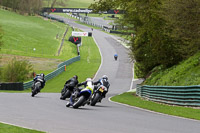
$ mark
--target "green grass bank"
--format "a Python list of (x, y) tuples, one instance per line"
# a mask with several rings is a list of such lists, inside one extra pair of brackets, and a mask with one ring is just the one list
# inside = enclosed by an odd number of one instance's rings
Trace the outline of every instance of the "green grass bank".
[(165, 86), (185, 86), (196, 85), (200, 85), (200, 52), (198, 52), (198, 53), (184, 61), (183, 61), (180, 63), (179, 64), (167, 69), (162, 69), (162, 67), (158, 67), (153, 70), (152, 74), (148, 77), (144, 83), (146, 85)]
[(112, 97), (111, 100), (117, 102), (141, 108), (149, 110), (166, 114), (182, 117), (187, 118), (198, 120), (200, 120), (200, 110), (198, 107), (197, 109), (193, 108), (177, 106), (172, 106), (164, 104), (157, 103), (150, 101), (144, 100), (137, 96), (136, 96), (135, 92), (125, 92), (125, 93)]
[(0, 133), (45, 133), (41, 131), (39, 131), (33, 130), (19, 127), (6, 124), (2, 123), (0, 123)]

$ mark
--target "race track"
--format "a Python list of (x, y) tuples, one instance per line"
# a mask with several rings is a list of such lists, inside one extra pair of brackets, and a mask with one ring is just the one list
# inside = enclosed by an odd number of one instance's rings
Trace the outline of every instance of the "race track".
[[(99, 30), (94, 30), (93, 35), (97, 43), (102, 55), (102, 64), (95, 78), (96, 80), (104, 74), (108, 75), (111, 86), (107, 98), (102, 100), (102, 103), (99, 103), (94, 107), (87, 105), (79, 109), (67, 108), (65, 106), (67, 101), (59, 100), (60, 94), (58, 93), (40, 93), (34, 97), (31, 97), (31, 93), (0, 93), (0, 121), (20, 126), (43, 131), (53, 133), (75, 133), (79, 132), (88, 133), (159, 133), (198, 133), (200, 130), (200, 121), (191, 120), (155, 113), (132, 107), (122, 105), (111, 102), (107, 99), (110, 97), (129, 90), (131, 86), (133, 73), (132, 72), (132, 66), (133, 66), (128, 57), (128, 50), (109, 35)], [(81, 29), (84, 31), (91, 31), (90, 28), (74, 23), (72, 20), (65, 19), (65, 22)], [(119, 60), (115, 62), (113, 56), (116, 52), (119, 56)]]

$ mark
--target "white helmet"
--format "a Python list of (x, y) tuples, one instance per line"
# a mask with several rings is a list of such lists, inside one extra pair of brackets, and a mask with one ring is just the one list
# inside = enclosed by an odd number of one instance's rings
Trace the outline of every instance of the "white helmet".
[(86, 81), (89, 82), (87, 81), (92, 81), (92, 79), (91, 78), (87, 78)]

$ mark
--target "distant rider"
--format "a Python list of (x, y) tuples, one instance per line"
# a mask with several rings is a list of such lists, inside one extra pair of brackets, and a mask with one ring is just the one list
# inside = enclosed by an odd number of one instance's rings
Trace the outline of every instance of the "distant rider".
[[(45, 75), (42, 73), (37, 75), (36, 76), (33, 80), (34, 82), (32, 86), (32, 91), (34, 89), (35, 83), (39, 81), (41, 84), (41, 89), (44, 88), (46, 80), (45, 82)], [(40, 93), (40, 90), (39, 91)]]
[[(103, 75), (102, 78), (95, 82), (94, 83), (95, 87), (94, 90), (97, 91), (95, 90), (99, 87), (98, 86), (102, 85), (106, 87), (108, 90), (110, 86), (109, 80), (108, 82), (108, 77), (105, 75)], [(104, 96), (105, 99), (106, 95), (106, 93)]]
[(76, 92), (75, 90), (74, 93), (71, 95), (70, 100), (66, 105), (66, 107), (73, 106), (74, 102), (74, 98), (72, 97), (78, 97), (80, 95), (80, 91), (85, 88), (88, 87), (89, 87), (89, 88), (92, 92), (90, 93), (93, 93), (94, 86), (93, 82), (91, 78), (87, 78), (86, 81), (83, 82), (78, 84), (77, 86), (79, 87), (80, 86), (84, 85), (84, 88), (76, 88)]
[(114, 54), (114, 58), (116, 62), (117, 61), (118, 55), (119, 54)]

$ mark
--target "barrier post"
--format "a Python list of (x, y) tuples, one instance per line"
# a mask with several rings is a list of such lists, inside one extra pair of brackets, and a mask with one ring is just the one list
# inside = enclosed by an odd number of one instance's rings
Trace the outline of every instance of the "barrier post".
[(65, 66), (65, 72), (66, 70), (66, 64)]

